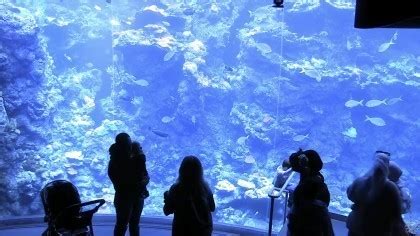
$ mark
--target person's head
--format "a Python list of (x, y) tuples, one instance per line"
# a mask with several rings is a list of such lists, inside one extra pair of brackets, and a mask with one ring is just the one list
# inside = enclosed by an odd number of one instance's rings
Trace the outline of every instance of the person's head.
[(398, 182), (402, 174), (402, 170), (400, 168), (395, 162), (391, 161), (389, 163), (389, 170), (388, 179), (393, 182)]
[(286, 160), (283, 160), (282, 165), (282, 169), (285, 170), (286, 170), (292, 167), (291, 166), (289, 159), (284, 159)]
[(316, 173), (320, 171), (323, 167), (323, 163), (319, 154), (314, 150), (307, 150), (303, 152), (308, 158), (308, 166), (311, 173)]
[(322, 168), (323, 167), (323, 163), (319, 155), (316, 151), (312, 150), (308, 150), (304, 151), (301, 149), (299, 149), (298, 152), (292, 154), (289, 158), (290, 163), (293, 170), (304, 175), (310, 175), (318, 173)]
[(180, 166), (179, 171), (179, 180), (181, 183), (189, 185), (199, 183), (203, 181), (203, 170), (202, 165), (200, 161), (197, 157), (193, 156), (185, 156)]
[(115, 143), (120, 147), (126, 150), (131, 150), (132, 142), (130, 136), (126, 133), (122, 132), (117, 135), (115, 139)]
[(142, 148), (139, 142), (135, 141), (132, 142), (132, 147), (131, 152), (132, 150), (132, 155), (137, 156), (141, 154), (142, 152)]

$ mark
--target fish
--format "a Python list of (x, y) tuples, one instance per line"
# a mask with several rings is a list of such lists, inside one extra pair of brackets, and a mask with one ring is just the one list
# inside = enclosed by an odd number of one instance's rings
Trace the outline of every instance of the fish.
[(191, 121), (194, 125), (195, 123), (196, 125), (197, 119), (195, 115), (192, 115), (191, 117)]
[(102, 9), (100, 6), (96, 5), (94, 7), (97, 11), (101, 11)]
[(76, 169), (75, 171), (75, 169), (71, 167), (71, 168), (68, 169), (67, 172), (69, 175), (76, 175), (78, 173)]
[(121, 24), (119, 19), (117, 18), (112, 18), (110, 21), (111, 26), (120, 26)]
[(195, 12), (194, 8), (186, 8), (183, 12), (183, 14), (187, 16), (191, 16), (191, 15), (195, 14)]
[(168, 123), (174, 120), (176, 118), (173, 117), (165, 116), (160, 120), (164, 123)]
[(357, 101), (352, 99), (351, 99), (349, 100), (345, 103), (345, 105), (346, 107), (351, 108), (358, 106), (363, 106), (363, 102), (364, 100)]
[(224, 65), (224, 70), (227, 72), (232, 72), (235, 70), (233, 68), (227, 65)]
[(395, 44), (395, 40), (397, 39), (398, 33), (399, 32), (395, 32), (393, 36), (390, 40), (389, 42), (384, 43), (379, 46), (378, 51), (379, 52), (381, 53), (384, 52), (389, 49), (391, 45)]
[(246, 157), (245, 155), (244, 161), (245, 163), (250, 164), (254, 164), (256, 162), (255, 158), (251, 155), (247, 155)]
[(143, 101), (143, 98), (141, 97), (135, 97), (131, 99), (131, 104), (135, 106), (141, 105)]
[(93, 63), (89, 62), (84, 65), (88, 68), (93, 68), (94, 67)]
[(106, 0), (107, 3), (111, 3), (111, 0)]
[(386, 100), (388, 99), (380, 100), (372, 99), (374, 100), (370, 100), (366, 102), (365, 106), (370, 107), (375, 107), (381, 105), (387, 105)]
[(309, 77), (314, 79), (318, 82), (321, 82), (322, 78), (322, 77), (318, 70), (314, 69), (305, 69), (303, 67), (300, 73), (302, 73)]
[(169, 61), (175, 54), (175, 52), (174, 51), (170, 51), (164, 55), (163, 60), (165, 61)]
[(56, 20), (56, 25), (60, 27), (66, 26), (70, 24), (70, 21), (67, 21), (61, 18)]
[(257, 43), (256, 45), (257, 49), (258, 49), (263, 53), (265, 54), (268, 53), (272, 52), (272, 50), (271, 46), (265, 43)]
[(305, 135), (297, 135), (293, 137), (293, 141), (299, 142), (304, 140), (305, 139), (309, 137), (309, 134)]
[(66, 54), (64, 54), (64, 57), (70, 62), (72, 62), (72, 58)]
[(350, 41), (349, 40), (348, 38), (347, 41), (346, 46), (347, 50), (351, 50), (353, 47)]
[(387, 105), (393, 105), (404, 100), (402, 98), (400, 95), (400, 97), (392, 98), (387, 101)]
[(52, 22), (57, 19), (54, 17), (47, 16), (46, 19), (50, 24)]
[(145, 87), (149, 86), (149, 82), (147, 80), (141, 79), (139, 80), (133, 80), (133, 83), (140, 86)]
[(236, 143), (239, 145), (244, 145), (246, 141), (249, 137), (249, 135), (245, 136), (242, 136), (237, 139)]
[(169, 136), (170, 135), (164, 132), (159, 130), (153, 129), (150, 127), (149, 126), (149, 130), (156, 135), (160, 137), (164, 137), (164, 138)]
[(357, 136), (357, 132), (356, 128), (352, 127), (351, 127), (345, 131), (342, 132), (342, 134), (348, 137), (352, 138), (356, 138)]
[(370, 117), (366, 115), (366, 117), (365, 121), (368, 121), (374, 125), (379, 126), (385, 126), (386, 124), (386, 123), (382, 118), (378, 117)]
[(112, 61), (115, 63), (119, 62), (119, 58), (118, 55), (114, 54), (112, 57)]
[(21, 10), (18, 8), (12, 7), (10, 8), (9, 8), (12, 12), (17, 14), (21, 13)]
[(272, 122), (273, 120), (274, 122), (274, 118), (267, 114), (265, 116), (264, 114), (263, 120), (262, 120), (264, 124), (268, 124)]

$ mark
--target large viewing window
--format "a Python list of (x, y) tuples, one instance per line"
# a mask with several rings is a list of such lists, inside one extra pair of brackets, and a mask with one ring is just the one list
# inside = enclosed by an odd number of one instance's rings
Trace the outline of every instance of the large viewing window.
[[(268, 226), (269, 192), (277, 169), (284, 159), (299, 148), (318, 150), (324, 163), (323, 175), (331, 193), (330, 211), (345, 215), (349, 213), (351, 204), (345, 191), (355, 178), (365, 174), (372, 164), (374, 152), (379, 149), (391, 152), (391, 159), (399, 164), (403, 170), (402, 183), (410, 190), (412, 201), (411, 211), (404, 216), (409, 226), (419, 225), (420, 217), (420, 145), (420, 30), (386, 29), (362, 30), (353, 28), (354, 2), (345, 0), (286, 1), (284, 10), (271, 7), (271, 1), (217, 0), (156, 0), (150, 1), (106, 0), (0, 0), (0, 217), (43, 215), (39, 192), (46, 183), (56, 179), (67, 179), (76, 185), (83, 200), (104, 198), (107, 202), (99, 212), (114, 214), (114, 190), (107, 175), (108, 149), (119, 132), (127, 132), (144, 147), (151, 181), (148, 187), (151, 196), (145, 200), (144, 216), (162, 216), (163, 194), (177, 178), (179, 165), (184, 156), (194, 154), (201, 160), (216, 202), (215, 221), (264, 229)], [(275, 209), (276, 228), (282, 222), (283, 200), (277, 200)]]

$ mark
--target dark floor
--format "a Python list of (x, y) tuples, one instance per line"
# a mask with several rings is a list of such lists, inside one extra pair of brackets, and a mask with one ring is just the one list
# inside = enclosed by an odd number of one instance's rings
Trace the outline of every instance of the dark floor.
[[(9, 222), (0, 224), (0, 236), (40, 236), (46, 226), (41, 222), (39, 218), (27, 218), (16, 222)], [(141, 235), (152, 236), (170, 236), (171, 234), (170, 227), (171, 229), (170, 220), (159, 218), (145, 218), (141, 226)], [(250, 236), (264, 236), (268, 234), (262, 231), (223, 224), (216, 224), (214, 234), (216, 236), (235, 236), (239, 235)], [(96, 236), (112, 236), (113, 224), (114, 216), (101, 216), (95, 220), (94, 231)], [(333, 223), (336, 236), (347, 236), (347, 231), (343, 222), (334, 220)], [(284, 236), (285, 232), (282, 232), (276, 236)]]

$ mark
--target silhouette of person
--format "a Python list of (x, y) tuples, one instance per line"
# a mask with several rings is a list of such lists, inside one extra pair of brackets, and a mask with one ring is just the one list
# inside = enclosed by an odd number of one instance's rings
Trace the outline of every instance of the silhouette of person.
[(132, 144), (132, 152), (131, 157), (133, 161), (133, 167), (139, 169), (134, 172), (135, 176), (136, 174), (137, 184), (137, 188), (140, 192), (141, 198), (146, 199), (149, 195), (149, 193), (146, 187), (150, 180), (146, 167), (146, 157), (139, 142), (135, 141)]
[(293, 201), (290, 213), (288, 215), (288, 236), (330, 236), (334, 235), (331, 221), (328, 210), (328, 206), (330, 201), (330, 194), (327, 186), (324, 182), (324, 178), (320, 171), (322, 169), (323, 163), (318, 153), (313, 150), (308, 150), (304, 151), (300, 149), (298, 152), (292, 154), (289, 159), (293, 170), (300, 173), (300, 179), (298, 184), (293, 193)]
[(115, 190), (114, 203), (116, 210), (116, 223), (114, 229), (114, 236), (124, 236), (127, 229), (127, 225), (129, 224), (129, 231), (131, 236), (139, 236), (139, 225), (140, 217), (144, 204), (144, 200), (141, 195), (146, 187), (141, 184), (139, 176), (145, 176), (145, 163), (144, 165), (144, 169), (141, 168), (141, 161), (137, 158), (132, 157), (133, 151), (132, 153), (133, 145), (130, 136), (126, 133), (121, 133), (116, 136), (114, 145), (113, 143), (109, 149), (110, 159), (108, 169), (108, 175), (112, 182)]
[(174, 214), (174, 217), (172, 225), (172, 236), (210, 236), (212, 233), (213, 225), (211, 212), (214, 212), (215, 208), (215, 204), (212, 192), (203, 177), (203, 169), (200, 160), (194, 156), (186, 156), (183, 160), (179, 169), (179, 176), (177, 181), (171, 186), (169, 190), (164, 193), (164, 206), (163, 210), (165, 215)]
[[(349, 215), (346, 223), (349, 230), (348, 236), (370, 235), (374, 236), (391, 235), (396, 225), (401, 224), (401, 201), (398, 189), (396, 185), (388, 179), (389, 169), (386, 159), (380, 158), (376, 158), (372, 169), (365, 175), (356, 179), (347, 189), (347, 197), (354, 203), (351, 208), (352, 210)], [(400, 231), (397, 235), (402, 236), (406, 235), (405, 233)]]

